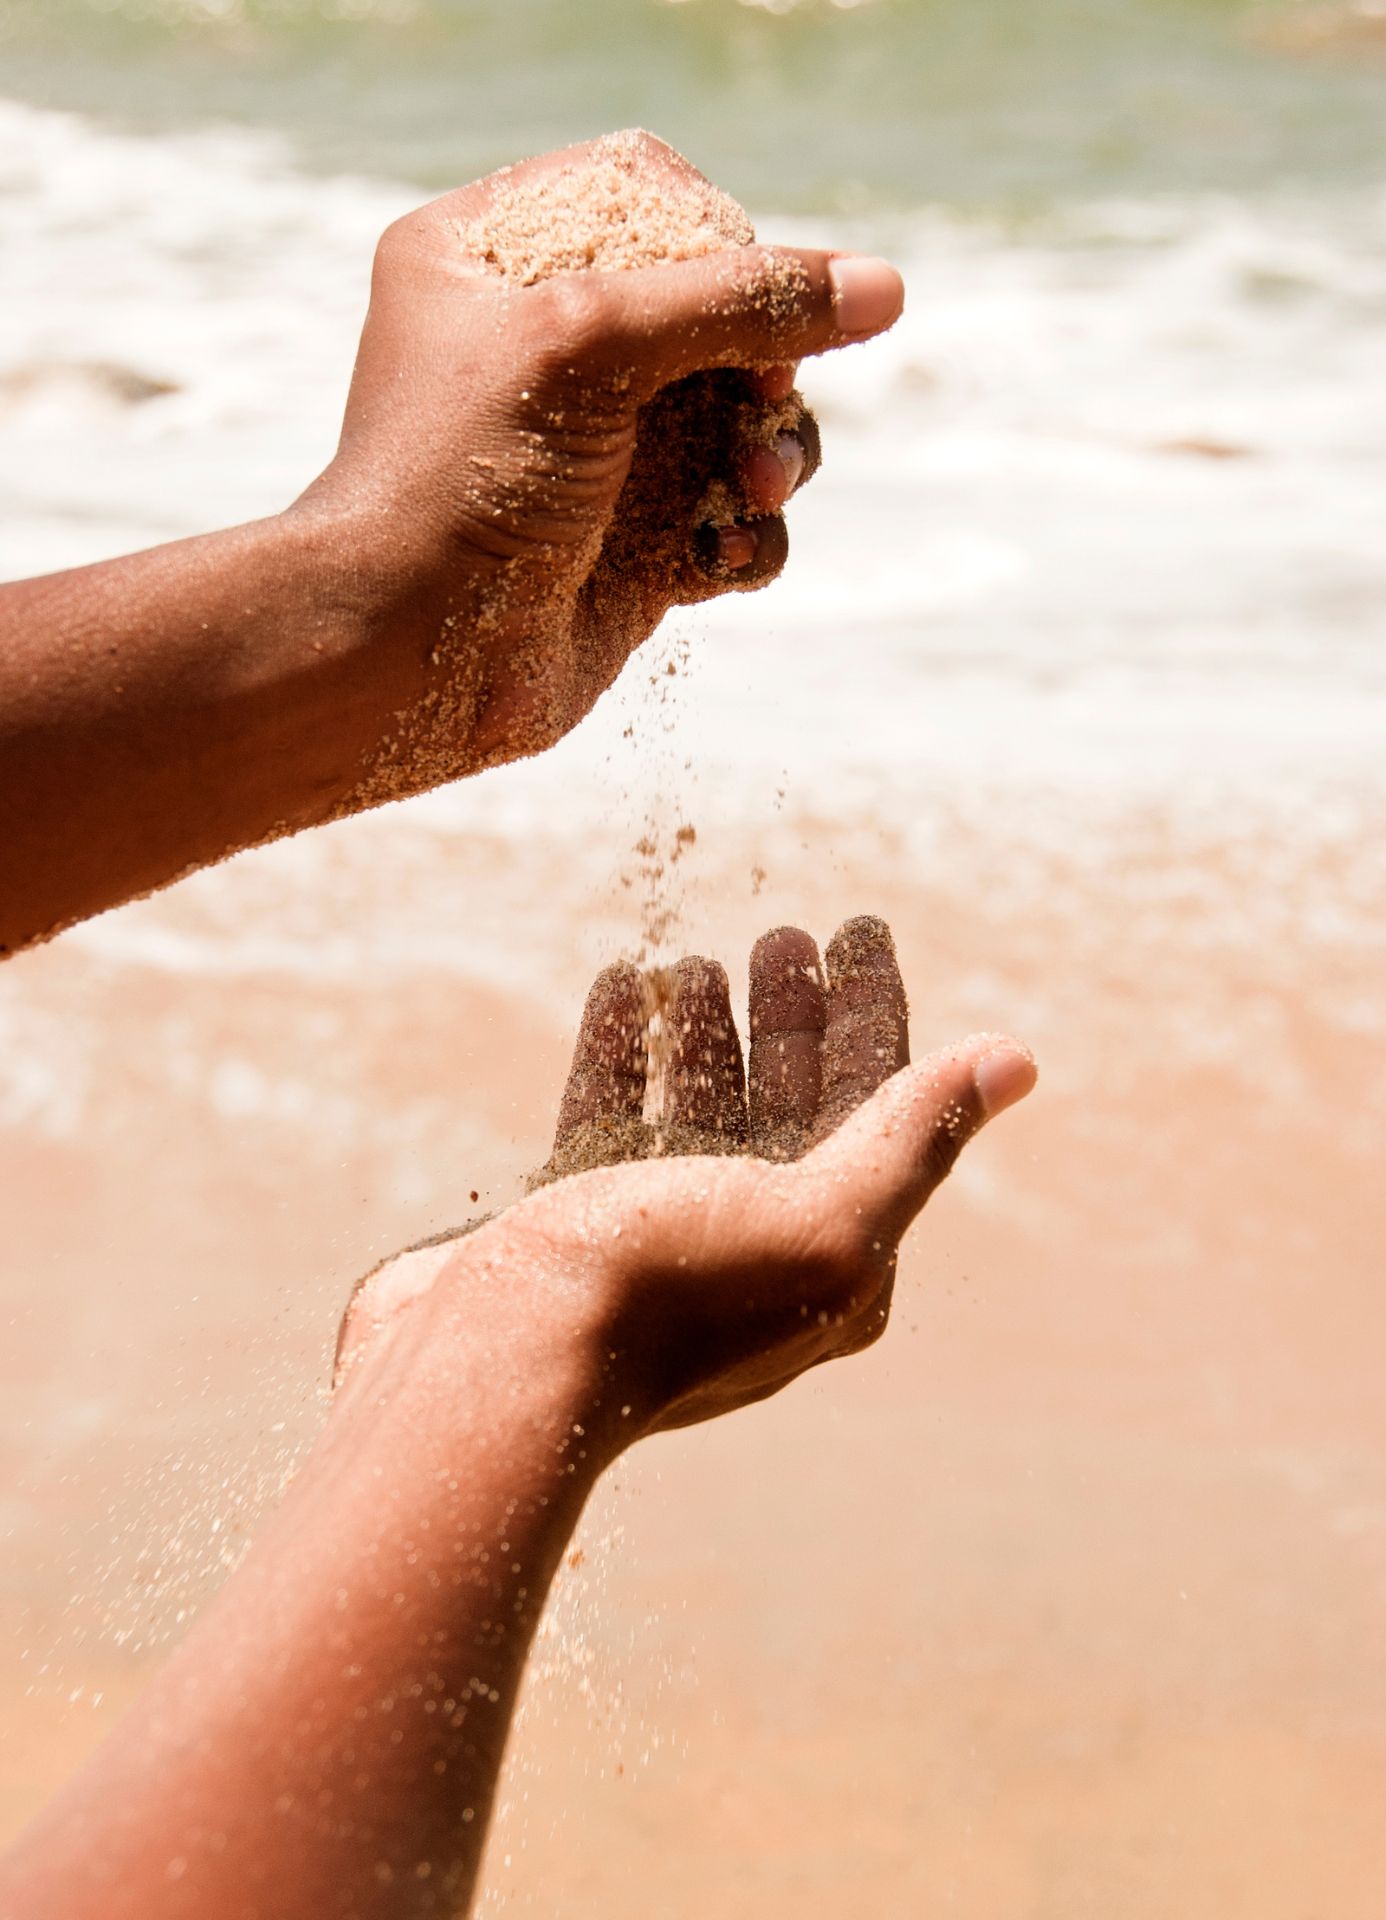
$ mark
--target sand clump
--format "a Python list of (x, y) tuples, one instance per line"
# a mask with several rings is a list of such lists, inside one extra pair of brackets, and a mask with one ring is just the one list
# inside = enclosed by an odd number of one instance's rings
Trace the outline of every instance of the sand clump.
[(531, 285), (559, 273), (591, 270), (618, 271), (697, 257), (722, 248), (749, 245), (755, 238), (750, 220), (738, 203), (683, 162), (677, 166), (675, 195), (669, 175), (646, 165), (647, 137), (633, 131), (609, 135), (587, 148), (582, 162), (532, 178), (513, 168), (496, 175), (486, 210), (458, 229), (462, 250), (489, 269), (520, 285)]

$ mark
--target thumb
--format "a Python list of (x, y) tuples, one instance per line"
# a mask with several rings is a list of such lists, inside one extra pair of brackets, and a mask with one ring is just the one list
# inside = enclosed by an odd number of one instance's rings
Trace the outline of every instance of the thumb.
[(883, 259), (822, 251), (747, 246), (683, 261), (604, 276), (604, 351), (632, 370), (647, 393), (691, 373), (722, 366), (756, 366), (784, 363), (868, 338), (892, 326), (904, 307), (904, 285), (898, 271)]
[(951, 1170), (967, 1141), (990, 1119), (1025, 1097), (1037, 1082), (1037, 1068), (1029, 1051), (1007, 1036), (982, 1033), (894, 1074), (806, 1159), (804, 1168), (828, 1177), (836, 1199), (852, 1202), (881, 1238), (898, 1239)]

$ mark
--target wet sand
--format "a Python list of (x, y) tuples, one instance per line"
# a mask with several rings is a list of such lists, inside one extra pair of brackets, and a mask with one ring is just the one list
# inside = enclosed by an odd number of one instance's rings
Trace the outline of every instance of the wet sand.
[[(1386, 1401), (1380, 1391), (1383, 1095), (1381, 808), (1362, 791), (1292, 834), (1277, 812), (1197, 819), (1131, 803), (1066, 842), (1016, 800), (1003, 816), (941, 815), (930, 852), (880, 818), (793, 807), (734, 836), (700, 828), (683, 907), (691, 938), (724, 956), (741, 999), (750, 938), (791, 915), (825, 939), (841, 916), (868, 908), (891, 919), (913, 999), (915, 1048), (1002, 1023), (1032, 1041), (1044, 1070), (1036, 1098), (971, 1148), (907, 1248), (892, 1331), (876, 1350), (720, 1427), (656, 1441), (624, 1463), (589, 1517), (583, 1566), (566, 1575), (514, 1746), (483, 1911), (655, 1917), (963, 1913), (975, 1920), (1375, 1918), (1386, 1906), (1378, 1814), (1386, 1794)], [(610, 842), (442, 836), (405, 811), (261, 854), (13, 964), (0, 976), (6, 1320), (0, 1450), (9, 1571), (0, 1605), (0, 1828), (8, 1834), (80, 1762), (226, 1560), (319, 1418), (336, 1302), (377, 1254), (507, 1197), (544, 1153), (586, 980), (630, 928), (631, 896), (609, 882)], [(464, 953), (510, 955), (510, 979), (468, 973)]]

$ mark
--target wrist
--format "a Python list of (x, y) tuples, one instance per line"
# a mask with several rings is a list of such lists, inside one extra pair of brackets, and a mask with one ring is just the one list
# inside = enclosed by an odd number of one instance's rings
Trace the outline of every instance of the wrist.
[(479, 645), (482, 587), (475, 570), (422, 506), (401, 502), (381, 483), (354, 467), (335, 462), (282, 517), (304, 555), (304, 571), (314, 599), (314, 618), (329, 630), (318, 657), (329, 654), (340, 681), (336, 692), (353, 753), (331, 811), (344, 813), (410, 794), (475, 770), (476, 710), (480, 696)]
[(401, 516), (391, 511), (387, 502), (375, 499), (369, 486), (338, 475), (331, 467), (275, 518), (283, 538), (295, 547), (313, 602), (323, 608), (340, 643), (352, 650), (377, 650), (419, 597), (419, 582), (425, 570)]
[[(617, 1288), (610, 1261), (584, 1247), (552, 1247), (503, 1219), (474, 1237), (404, 1254), (370, 1278), (354, 1302), (342, 1345), (332, 1426), (368, 1426), (379, 1410), (412, 1406), (411, 1416), (432, 1447), (465, 1447), (478, 1435), (489, 1445), (519, 1444), (535, 1455), (561, 1461), (562, 1478), (590, 1483), (639, 1431), (615, 1337)], [(448, 1380), (453, 1391), (437, 1393), (437, 1381)]]
[(411, 629), (416, 639), (432, 631), (431, 652), (439, 624), (451, 615), (475, 614), (477, 572), (421, 478), (416, 493), (402, 493), (387, 470), (358, 451), (340, 452), (317, 479), (280, 516), (309, 546), (320, 585), (341, 607), (358, 642), (369, 650), (392, 650)]

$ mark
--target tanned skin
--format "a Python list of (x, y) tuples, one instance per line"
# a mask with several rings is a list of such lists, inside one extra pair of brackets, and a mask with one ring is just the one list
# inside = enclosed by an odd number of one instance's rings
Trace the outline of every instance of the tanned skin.
[[(713, 1418), (775, 1393), (813, 1365), (866, 1348), (885, 1330), (900, 1238), (983, 1121), (1029, 1092), (1035, 1068), (1014, 1042), (983, 1035), (908, 1066), (904, 998), (887, 929), (868, 920), (830, 945), (826, 991), (812, 940), (793, 928), (767, 934), (752, 957), (750, 1101), (723, 969), (697, 957), (681, 963), (665, 1121), (692, 1150), (562, 1177), (473, 1233), (397, 1256), (357, 1290), (341, 1335), (334, 1403), (320, 1443), (247, 1559), (92, 1763), (0, 1867), (0, 1914), (32, 1920), (386, 1920), (466, 1912), (474, 1889), (519, 1681), (549, 1585), (596, 1479), (628, 1447), (657, 1432)], [(555, 1158), (574, 1129), (628, 1143), (638, 1119), (644, 1001), (634, 968), (611, 969), (594, 985), (561, 1111)]]
[[(638, 408), (670, 381), (707, 367), (748, 367), (766, 400), (785, 396), (798, 358), (868, 337), (893, 323), (904, 301), (899, 275), (883, 261), (752, 246), (633, 272), (571, 274), (523, 288), (487, 276), (461, 252), (458, 230), (483, 213), (493, 184), (482, 180), (402, 218), (383, 235), (338, 451), (329, 467), (289, 509), (264, 521), (54, 576), (0, 587), (0, 955), (275, 834), (298, 831), (366, 803), (362, 779), (401, 714), (463, 677), (469, 696), (448, 741), (448, 766), (418, 769), (419, 786), (543, 747), (582, 715), (669, 609), (668, 579), (623, 576), (616, 594), (595, 563), (631, 462)], [(771, 579), (788, 551), (778, 510), (804, 470), (804, 450), (749, 455), (740, 483), (764, 515), (725, 533), (717, 566), (728, 588)], [(673, 150), (646, 136), (640, 160), (676, 193), (691, 169)], [(581, 149), (526, 162), (509, 181), (580, 159)]]
[[(644, 991), (633, 968), (608, 969), (589, 997), (549, 1167), (530, 1198), (471, 1233), (402, 1254), (366, 1277), (340, 1331), (334, 1403), (319, 1443), (248, 1557), (94, 1760), (0, 1865), (2, 1920), (380, 1920), (464, 1912), (471, 1899), (521, 1673), (551, 1578), (596, 1478), (635, 1441), (764, 1399), (817, 1363), (860, 1350), (885, 1328), (900, 1238), (979, 1125), (1030, 1091), (1034, 1065), (1012, 1041), (985, 1035), (908, 1066), (905, 1001), (887, 929), (852, 922), (829, 947), (826, 979), (807, 934), (779, 928), (752, 954), (749, 1088), (721, 968), (694, 957), (677, 969), (662, 1154), (644, 1126)], [(902, 304), (899, 278), (885, 263), (747, 248), (680, 265), (503, 292), (456, 260), (453, 227), (484, 204), (485, 182), (403, 220), (383, 241), (339, 455), (301, 501), (274, 520), (0, 591), (0, 947), (11, 951), (236, 849), (349, 811), (391, 718), (429, 689), (440, 630), (465, 636), (481, 695), (455, 748), (455, 773), (542, 743), (542, 715), (581, 713), (665, 611), (657, 579), (612, 603), (590, 565), (620, 495), (640, 400), (683, 373), (716, 365), (752, 368), (767, 401), (785, 396), (798, 358), (888, 327)], [(740, 476), (764, 516), (729, 532), (719, 564), (744, 583), (770, 577), (785, 557), (778, 510), (804, 470), (792, 450)], [(500, 567), (513, 587), (501, 622), (478, 617)], [(685, 162), (650, 140), (642, 161), (676, 183)], [(537, 633), (562, 641), (535, 664)], [(783, 299), (785, 259), (799, 291)]]

